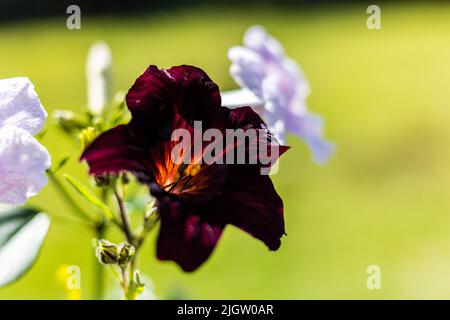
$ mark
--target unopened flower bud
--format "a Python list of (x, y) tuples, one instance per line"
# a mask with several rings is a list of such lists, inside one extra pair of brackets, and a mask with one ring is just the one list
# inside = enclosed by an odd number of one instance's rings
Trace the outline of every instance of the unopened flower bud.
[(110, 175), (106, 174), (100, 174), (94, 176), (95, 184), (98, 187), (103, 187), (107, 186), (111, 184), (111, 179)]
[(102, 239), (98, 241), (98, 245), (96, 251), (96, 255), (100, 262), (104, 264), (114, 264), (118, 262), (119, 256), (119, 247), (115, 244), (112, 243), (107, 240)]
[(145, 288), (145, 284), (141, 281), (140, 276), (140, 274), (138, 270), (136, 270), (133, 275), (133, 284), (134, 288), (135, 298), (144, 291)]
[(123, 242), (119, 245), (119, 256), (117, 262), (121, 268), (125, 267), (134, 257), (136, 252), (135, 247), (127, 243)]
[(53, 112), (53, 116), (60, 128), (69, 133), (70, 133), (76, 130), (80, 130), (86, 127), (88, 123), (79, 116), (73, 112), (68, 110), (57, 110)]
[(88, 108), (91, 113), (95, 115), (104, 115), (106, 111), (106, 108), (110, 103), (112, 84), (112, 55), (108, 44), (104, 42), (96, 42), (90, 47), (86, 65), (87, 82), (88, 104)]
[(130, 178), (128, 174), (124, 173), (121, 176), (121, 182), (124, 184), (128, 184), (130, 182)]

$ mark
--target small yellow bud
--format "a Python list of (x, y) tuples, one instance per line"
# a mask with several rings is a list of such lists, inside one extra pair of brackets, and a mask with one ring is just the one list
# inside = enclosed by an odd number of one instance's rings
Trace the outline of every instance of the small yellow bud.
[(95, 139), (97, 135), (95, 128), (91, 127), (89, 127), (87, 128), (82, 130), (80, 134), (79, 133), (79, 137), (83, 146), (83, 148), (87, 148)]

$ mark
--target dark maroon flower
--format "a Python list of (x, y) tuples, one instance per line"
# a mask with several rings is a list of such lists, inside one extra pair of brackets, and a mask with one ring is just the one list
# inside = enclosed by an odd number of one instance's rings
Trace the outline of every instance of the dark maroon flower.
[[(233, 224), (265, 243), (270, 250), (277, 250), (281, 244), (280, 239), (285, 232), (282, 201), (275, 190), (269, 176), (261, 174), (261, 168), (266, 165), (258, 152), (256, 163), (235, 164), (215, 163), (208, 164), (196, 162), (205, 150), (206, 143), (190, 157), (188, 164), (174, 162), (171, 155), (176, 143), (171, 138), (175, 129), (183, 129), (194, 133), (194, 121), (201, 121), (203, 130), (214, 128), (223, 133), (228, 129), (256, 130), (267, 128), (260, 117), (249, 107), (230, 109), (222, 106), (218, 87), (203, 70), (190, 66), (180, 66), (160, 70), (155, 66), (150, 66), (136, 81), (125, 98), (133, 119), (129, 124), (116, 127), (100, 135), (85, 151), (81, 158), (88, 162), (91, 174), (97, 174), (130, 171), (143, 183), (148, 185), (151, 193), (155, 198), (161, 221), (157, 245), (157, 255), (160, 260), (174, 260), (186, 271), (193, 271), (209, 257), (227, 224)], [(248, 141), (244, 149), (248, 159), (254, 155), (260, 141), (266, 142), (281, 156), (289, 147), (276, 145), (269, 133)], [(222, 155), (237, 151), (239, 142), (225, 144)]]

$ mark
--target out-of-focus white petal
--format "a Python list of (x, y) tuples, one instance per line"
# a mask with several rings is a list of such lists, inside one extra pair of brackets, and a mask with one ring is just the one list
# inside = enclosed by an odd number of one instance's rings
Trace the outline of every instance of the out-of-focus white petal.
[(257, 107), (263, 106), (263, 101), (257, 97), (249, 90), (244, 88), (245, 89), (240, 89), (221, 92), (222, 105), (231, 108), (246, 106)]
[(112, 93), (112, 56), (111, 51), (107, 43), (103, 42), (96, 42), (90, 47), (89, 51), (86, 66), (87, 85), (88, 103), (88, 107), (92, 114), (99, 115), (103, 114), (110, 101)]
[(0, 128), (0, 202), (15, 205), (21, 205), (30, 197), (36, 195), (47, 183), (46, 169), (50, 167), (51, 163), (51, 158), (47, 151), (29, 132), (19, 128), (13, 127)]
[(262, 58), (256, 53), (246, 48), (237, 46), (232, 48), (228, 52), (228, 56), (232, 63), (230, 68), (230, 72), (234, 80), (242, 87), (249, 89), (257, 96), (262, 98), (262, 82), (266, 74), (265, 64)]
[(259, 53), (264, 59), (269, 60), (274, 60), (283, 59), (284, 55), (284, 50), (281, 44), (273, 37), (269, 35), (266, 31), (264, 27), (256, 25), (249, 28), (244, 35), (244, 45), (249, 48)]
[(243, 88), (245, 89), (240, 89), (221, 92), (222, 106), (233, 109), (246, 106), (250, 106), (262, 119), (264, 116), (264, 102), (253, 94), (250, 90)]
[(0, 80), (0, 128), (9, 127), (15, 127), (23, 129), (34, 135), (43, 127), (47, 114), (42, 105), (35, 90), (33, 85), (28, 78), (22, 77), (13, 78)]

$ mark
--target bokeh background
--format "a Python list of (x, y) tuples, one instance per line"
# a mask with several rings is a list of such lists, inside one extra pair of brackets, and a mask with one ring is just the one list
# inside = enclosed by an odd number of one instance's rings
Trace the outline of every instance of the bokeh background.
[[(157, 293), (160, 297), (184, 297), (206, 299), (233, 299), (248, 298), (279, 299), (450, 298), (450, 5), (444, 2), (382, 3), (382, 30), (368, 30), (366, 8), (371, 3), (278, 5), (274, 3), (265, 4), (181, 6), (133, 11), (91, 15), (82, 15), (82, 30), (67, 30), (65, 8), (47, 11), (38, 16), (40, 8), (36, 1), (30, 20), (5, 14), (0, 27), (0, 77), (27, 76), (33, 81), (43, 103), (49, 112), (63, 108), (81, 112), (86, 102), (85, 61), (88, 48), (95, 40), (106, 40), (113, 50), (115, 89), (128, 89), (150, 63), (165, 67), (181, 64), (191, 64), (204, 68), (223, 90), (237, 88), (229, 74), (228, 48), (242, 42), (243, 32), (252, 24), (262, 24), (283, 43), (288, 54), (301, 64), (311, 83), (312, 94), (308, 101), (311, 110), (323, 115), (326, 120), (326, 136), (337, 144), (337, 152), (325, 166), (317, 166), (311, 162), (309, 151), (299, 139), (290, 136), (288, 143), (293, 147), (281, 160), (279, 173), (273, 177), (277, 190), (284, 200), (287, 234), (279, 251), (270, 253), (263, 244), (233, 227), (228, 227), (210, 260), (193, 274), (183, 273), (174, 263), (162, 263), (155, 259), (153, 238), (147, 241), (140, 263), (144, 273), (152, 277)], [(77, 265), (81, 268), (82, 298), (91, 298), (90, 284), (93, 279), (92, 233), (55, 217), (39, 259), (29, 274), (16, 283), (0, 290), (1, 299), (63, 299), (65, 295), (56, 275), (59, 265)], [(50, 119), (48, 132), (43, 141), (55, 159), (74, 154), (65, 170), (86, 180), (86, 166), (77, 162), (78, 152), (52, 125)], [(51, 185), (29, 202), (56, 216), (71, 215)], [(366, 268), (374, 264), (380, 266), (382, 274), (382, 290), (368, 290), (366, 286)], [(108, 272), (107, 282), (113, 282)]]

